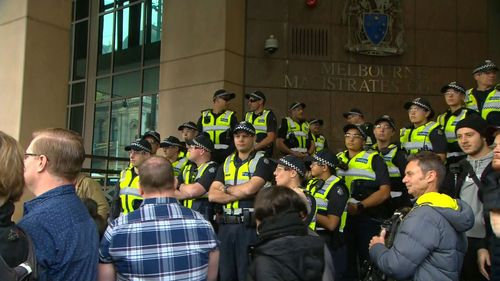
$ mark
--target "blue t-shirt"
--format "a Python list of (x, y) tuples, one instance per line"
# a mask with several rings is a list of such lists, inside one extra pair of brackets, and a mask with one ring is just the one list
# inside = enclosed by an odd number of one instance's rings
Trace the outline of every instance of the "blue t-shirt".
[(63, 185), (49, 191), (24, 204), (24, 217), (18, 224), (32, 239), (39, 268), (39, 280), (62, 281), (70, 280), (75, 281), (97, 280), (98, 248), (99, 239), (96, 225), (90, 216), (88, 211), (76, 194), (74, 185)]

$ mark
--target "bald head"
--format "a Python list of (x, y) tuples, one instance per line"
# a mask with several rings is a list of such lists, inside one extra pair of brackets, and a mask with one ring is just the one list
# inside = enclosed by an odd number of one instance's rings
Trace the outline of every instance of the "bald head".
[(162, 157), (156, 156), (152, 156), (143, 162), (139, 167), (139, 175), (140, 185), (142, 189), (146, 192), (154, 192), (159, 191), (174, 190), (174, 176), (172, 167), (171, 162)]

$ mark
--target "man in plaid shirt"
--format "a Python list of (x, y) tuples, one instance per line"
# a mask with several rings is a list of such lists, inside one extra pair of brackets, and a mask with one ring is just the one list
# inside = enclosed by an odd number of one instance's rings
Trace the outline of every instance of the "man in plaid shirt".
[(216, 280), (219, 256), (218, 243), (213, 229), (209, 222), (204, 219), (202, 215), (180, 205), (174, 196), (174, 181), (173, 170), (170, 162), (162, 157), (153, 156), (144, 162), (139, 168), (140, 182), (140, 191), (144, 199), (142, 206), (138, 209), (126, 215), (119, 217), (109, 225), (100, 246), (99, 280)]

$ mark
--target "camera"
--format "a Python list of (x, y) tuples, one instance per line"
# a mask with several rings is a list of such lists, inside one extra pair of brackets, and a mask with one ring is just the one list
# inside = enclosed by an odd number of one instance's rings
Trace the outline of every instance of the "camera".
[(278, 44), (278, 40), (273, 36), (275, 35), (270, 35), (268, 39), (266, 39), (264, 49), (266, 53), (271, 54), (275, 53), (278, 49), (279, 45)]

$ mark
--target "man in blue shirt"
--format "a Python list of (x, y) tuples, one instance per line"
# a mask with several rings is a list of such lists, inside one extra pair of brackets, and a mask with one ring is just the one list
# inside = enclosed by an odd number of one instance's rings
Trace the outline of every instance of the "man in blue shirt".
[(173, 169), (169, 161), (160, 156), (154, 156), (144, 161), (139, 168), (140, 182), (139, 188), (144, 200), (140, 208), (117, 219), (110, 224), (101, 242), (100, 251), (99, 280), (103, 281), (112, 280), (201, 280), (215, 281), (217, 277), (217, 272), (219, 253), (215, 233), (210, 223), (199, 213), (180, 205), (174, 195), (175, 191)]
[(24, 208), (24, 217), (18, 224), (32, 239), (39, 268), (39, 280), (62, 281), (70, 280), (77, 281), (97, 280), (98, 246), (98, 232), (95, 224), (86, 208), (75, 193), (74, 180), (80, 171), (85, 155), (82, 138), (74, 132), (57, 128), (38, 131), (33, 134), (33, 139), (26, 151), (24, 163), (25, 167), (24, 176), (27, 188), (37, 197), (25, 203)]

